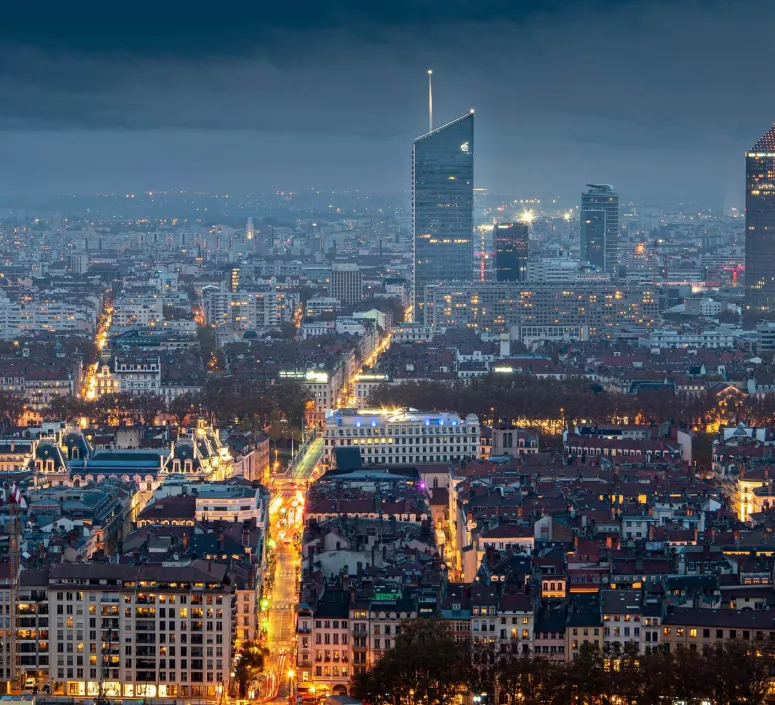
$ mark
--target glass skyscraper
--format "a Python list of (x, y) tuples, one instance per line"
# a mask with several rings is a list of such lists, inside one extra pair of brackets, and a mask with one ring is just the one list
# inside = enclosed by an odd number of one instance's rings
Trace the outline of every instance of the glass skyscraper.
[(425, 287), (429, 284), (457, 281), (472, 281), (474, 265), (473, 224), (474, 116), (471, 112), (416, 139), (413, 144), (413, 190), (412, 195), (414, 320), (423, 323)]
[(745, 307), (747, 311), (772, 312), (775, 308), (775, 124), (771, 129), (757, 141), (746, 155), (746, 199), (745, 270)]
[(525, 282), (527, 278), (527, 270), (529, 234), (529, 226), (524, 223), (500, 223), (495, 226), (494, 232), (495, 250), (495, 261), (496, 281), (501, 282)]
[(581, 227), (580, 260), (589, 262), (615, 277), (618, 275), (620, 234), (619, 229), (619, 198), (610, 185), (587, 184), (588, 191), (582, 194), (580, 220)]

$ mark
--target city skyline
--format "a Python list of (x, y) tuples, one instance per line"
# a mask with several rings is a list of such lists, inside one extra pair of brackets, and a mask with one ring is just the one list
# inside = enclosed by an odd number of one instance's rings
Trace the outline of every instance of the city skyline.
[(42, 1), (5, 8), (0, 29), (0, 450), (0, 693), (22, 705), (326, 705), (505, 705), (626, 703), (774, 705), (775, 664), (775, 102), (764, 52), (775, 16), (772, 0), (703, 3), (695, 0), (299, 0), (295, 3)]

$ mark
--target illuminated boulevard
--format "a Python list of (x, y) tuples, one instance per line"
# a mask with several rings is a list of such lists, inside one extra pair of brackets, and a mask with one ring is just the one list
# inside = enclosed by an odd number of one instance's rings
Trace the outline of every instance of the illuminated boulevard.
[(273, 482), (274, 495), (270, 505), (270, 517), (275, 557), (273, 586), (267, 593), (270, 602), (266, 612), (267, 644), (270, 652), (265, 670), (263, 702), (275, 700), (283, 701), (288, 699), (290, 686), (295, 675), (295, 617), (298, 598), (298, 586), (300, 563), (299, 539), (303, 524), (303, 483), (292, 483), (282, 479), (278, 479)]
[[(300, 541), (303, 534), (305, 489), (317, 475), (324, 451), (324, 439), (318, 438), (310, 443), (291, 471), (291, 477), (276, 476), (271, 483), (270, 523), (275, 557), (273, 588), (265, 591), (268, 601), (264, 616), (267, 638), (266, 643), (270, 652), (263, 677), (261, 702), (294, 702), (296, 637), (295, 630), (301, 566)], [(385, 335), (368, 359), (363, 362), (365, 367), (371, 367), (390, 345), (391, 333)], [(359, 369), (347, 383), (339, 400), (355, 402), (351, 394)]]

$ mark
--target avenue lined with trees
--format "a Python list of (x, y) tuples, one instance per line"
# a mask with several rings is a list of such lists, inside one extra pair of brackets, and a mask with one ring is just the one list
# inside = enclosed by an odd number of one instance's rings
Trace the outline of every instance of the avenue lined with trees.
[(661, 705), (678, 702), (695, 705), (707, 700), (715, 705), (759, 705), (765, 701), (775, 663), (775, 643), (736, 640), (720, 641), (704, 652), (683, 648), (671, 653), (658, 647), (646, 654), (638, 654), (636, 649), (602, 651), (590, 644), (583, 645), (577, 658), (569, 662), (550, 660), (519, 650), (495, 651), (494, 646), (456, 641), (444, 621), (439, 619), (420, 619), (403, 622), (394, 647), (355, 681), (354, 696), (372, 705), (450, 705), (459, 694), (475, 693), (483, 703), (533, 705)]
[[(308, 394), (299, 383), (291, 380), (273, 384), (259, 380), (241, 380), (229, 377), (213, 377), (208, 379), (201, 393), (185, 393), (175, 398), (167, 405), (162, 397), (151, 393), (137, 395), (125, 394), (106, 394), (95, 400), (88, 400), (74, 396), (54, 396), (43, 414), (44, 418), (69, 420), (83, 418), (100, 425), (153, 425), (162, 413), (168, 413), (180, 426), (195, 416), (205, 416), (218, 427), (236, 426), (244, 430), (262, 430), (281, 418), (296, 430), (302, 427)], [(0, 391), (0, 419), (8, 425), (15, 425), (28, 409), (23, 394)]]
[(463, 415), (474, 412), (484, 421), (510, 422), (541, 427), (583, 420), (592, 422), (637, 423), (683, 422), (692, 427), (702, 429), (721, 420), (752, 425), (772, 425), (775, 421), (775, 395), (751, 396), (736, 390), (721, 394), (706, 390), (695, 393), (677, 393), (669, 387), (642, 390), (635, 395), (607, 391), (597, 383), (584, 378), (550, 379), (523, 374), (492, 374), (469, 381), (409, 381), (391, 385), (381, 385), (371, 394), (370, 403), (375, 406), (390, 406), (454, 410)]

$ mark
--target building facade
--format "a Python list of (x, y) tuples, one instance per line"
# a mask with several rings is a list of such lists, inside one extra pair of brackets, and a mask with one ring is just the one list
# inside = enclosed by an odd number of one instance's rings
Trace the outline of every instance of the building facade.
[(471, 112), (416, 139), (413, 145), (413, 181), (412, 188), (414, 320), (422, 323), (426, 285), (441, 282), (472, 280), (474, 266), (473, 225), (474, 127), (474, 114)]
[(446, 462), (481, 457), (480, 444), (480, 426), (478, 417), (471, 413), (464, 419), (451, 412), (425, 412), (412, 409), (395, 410), (369, 409), (357, 410), (341, 409), (326, 417), (324, 432), (324, 462), (330, 465), (333, 459), (335, 448), (343, 446), (359, 446), (363, 464), (395, 465), (419, 463)]
[(497, 282), (522, 282), (527, 281), (527, 269), (529, 245), (529, 226), (525, 223), (500, 223), (495, 226), (494, 232), (495, 248), (495, 273)]
[(746, 155), (746, 192), (745, 279), (745, 308), (750, 311), (767, 312), (772, 311), (775, 304), (775, 124), (771, 129), (757, 141)]
[(580, 258), (598, 267), (603, 271), (616, 277), (619, 260), (619, 198), (610, 185), (588, 184), (588, 191), (581, 195), (581, 239)]
[(487, 284), (457, 285), (453, 284), (428, 286), (426, 295), (428, 321), (435, 329), (461, 327), (487, 332), (510, 332), (512, 326), (557, 326), (586, 328), (590, 336), (603, 336), (614, 332), (623, 326), (645, 329), (652, 327), (659, 314), (659, 301), (655, 290), (651, 285), (629, 284), (618, 286), (612, 283), (600, 284), (568, 283), (564, 286), (502, 282)]
[(112, 697), (216, 698), (227, 688), (232, 659), (232, 590), (224, 581), (226, 567), (220, 564), (196, 561), (186, 567), (132, 566), (109, 564), (63, 564), (52, 568), (48, 588), (48, 597), (51, 625), (49, 632), (51, 660), (50, 673), (55, 685), (53, 694), (73, 697), (98, 696), (101, 682), (105, 695)]
[(330, 298), (336, 299), (347, 304), (354, 304), (361, 300), (362, 296), (362, 277), (360, 269), (358, 265), (353, 263), (335, 263), (332, 265), (330, 289)]
[(298, 294), (286, 291), (278, 286), (257, 286), (247, 290), (221, 292), (213, 289), (203, 290), (203, 305), (206, 322), (218, 328), (222, 327), (237, 331), (242, 331), (275, 327), (284, 322), (290, 322), (298, 301)]

